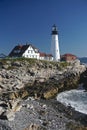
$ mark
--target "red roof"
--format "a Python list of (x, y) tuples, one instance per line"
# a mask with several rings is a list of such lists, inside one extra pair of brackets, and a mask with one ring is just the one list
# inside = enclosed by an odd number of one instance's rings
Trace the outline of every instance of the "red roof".
[(75, 55), (68, 53), (65, 54), (61, 56), (64, 57), (68, 57), (69, 56), (70, 57), (74, 57), (72, 56), (77, 57)]
[(40, 56), (43, 57), (53, 57), (52, 54), (48, 54), (40, 52)]
[(47, 54), (47, 57), (53, 57), (52, 54)]
[(46, 53), (44, 53), (40, 52), (40, 56), (42, 57), (46, 57)]
[(71, 61), (76, 59), (77, 57), (75, 55), (68, 53), (61, 56), (61, 58), (62, 61)]

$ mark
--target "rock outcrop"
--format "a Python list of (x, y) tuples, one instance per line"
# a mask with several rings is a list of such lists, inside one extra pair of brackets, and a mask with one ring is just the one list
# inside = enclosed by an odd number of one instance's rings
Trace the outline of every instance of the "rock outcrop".
[(86, 91), (87, 89), (87, 69), (86, 67), (86, 71), (85, 71), (82, 73), (81, 73), (79, 81), (80, 85), (81, 83), (83, 87)]
[(80, 76), (80, 74), (86, 70), (86, 68), (85, 66), (80, 64), (79, 60), (73, 61), (72, 63), (60, 62), (61, 63), (55, 62), (51, 62), (35, 60), (22, 59), (22, 60), (11, 59), (9, 60), (5, 59), (0, 61), (0, 102), (3, 103), (4, 107), (5, 105), (7, 106), (3, 108), (3, 106), (0, 105), (0, 118), (11, 120), (13, 120), (15, 111), (21, 110), (19, 109), (21, 108), (20, 103), (21, 99), (23, 99), (29, 96), (32, 96), (36, 98), (34, 99), (38, 99), (42, 98), (47, 99), (54, 97), (57, 93), (68, 89), (75, 88), (77, 87), (78, 80)]

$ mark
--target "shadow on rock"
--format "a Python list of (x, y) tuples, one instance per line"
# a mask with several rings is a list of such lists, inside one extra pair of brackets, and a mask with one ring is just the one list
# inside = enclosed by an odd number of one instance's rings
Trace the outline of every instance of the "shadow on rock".
[(0, 123), (0, 130), (10, 130), (12, 129), (8, 126), (2, 123)]

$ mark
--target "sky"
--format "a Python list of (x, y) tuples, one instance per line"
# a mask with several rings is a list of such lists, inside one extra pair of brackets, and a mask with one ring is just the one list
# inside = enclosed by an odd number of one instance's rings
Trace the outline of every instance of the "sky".
[(42, 52), (50, 53), (52, 36), (51, 35), (52, 27), (55, 23), (58, 29), (58, 34), (60, 50), (61, 55), (65, 54), (66, 53), (70, 53), (75, 55), (79, 57), (87, 57), (87, 0), (0, 0), (0, 53), (4, 53), (4, 54), (8, 55), (10, 52), (16, 45), (21, 44), (23, 45), (27, 43), (30, 43), (37, 48)]

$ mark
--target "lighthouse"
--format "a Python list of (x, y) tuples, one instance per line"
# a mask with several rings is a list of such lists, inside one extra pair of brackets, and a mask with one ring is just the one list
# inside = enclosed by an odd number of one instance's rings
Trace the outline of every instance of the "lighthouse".
[(51, 52), (53, 56), (54, 61), (60, 61), (60, 56), (59, 45), (58, 34), (57, 27), (54, 25), (53, 24), (52, 31), (52, 37), (51, 48)]

